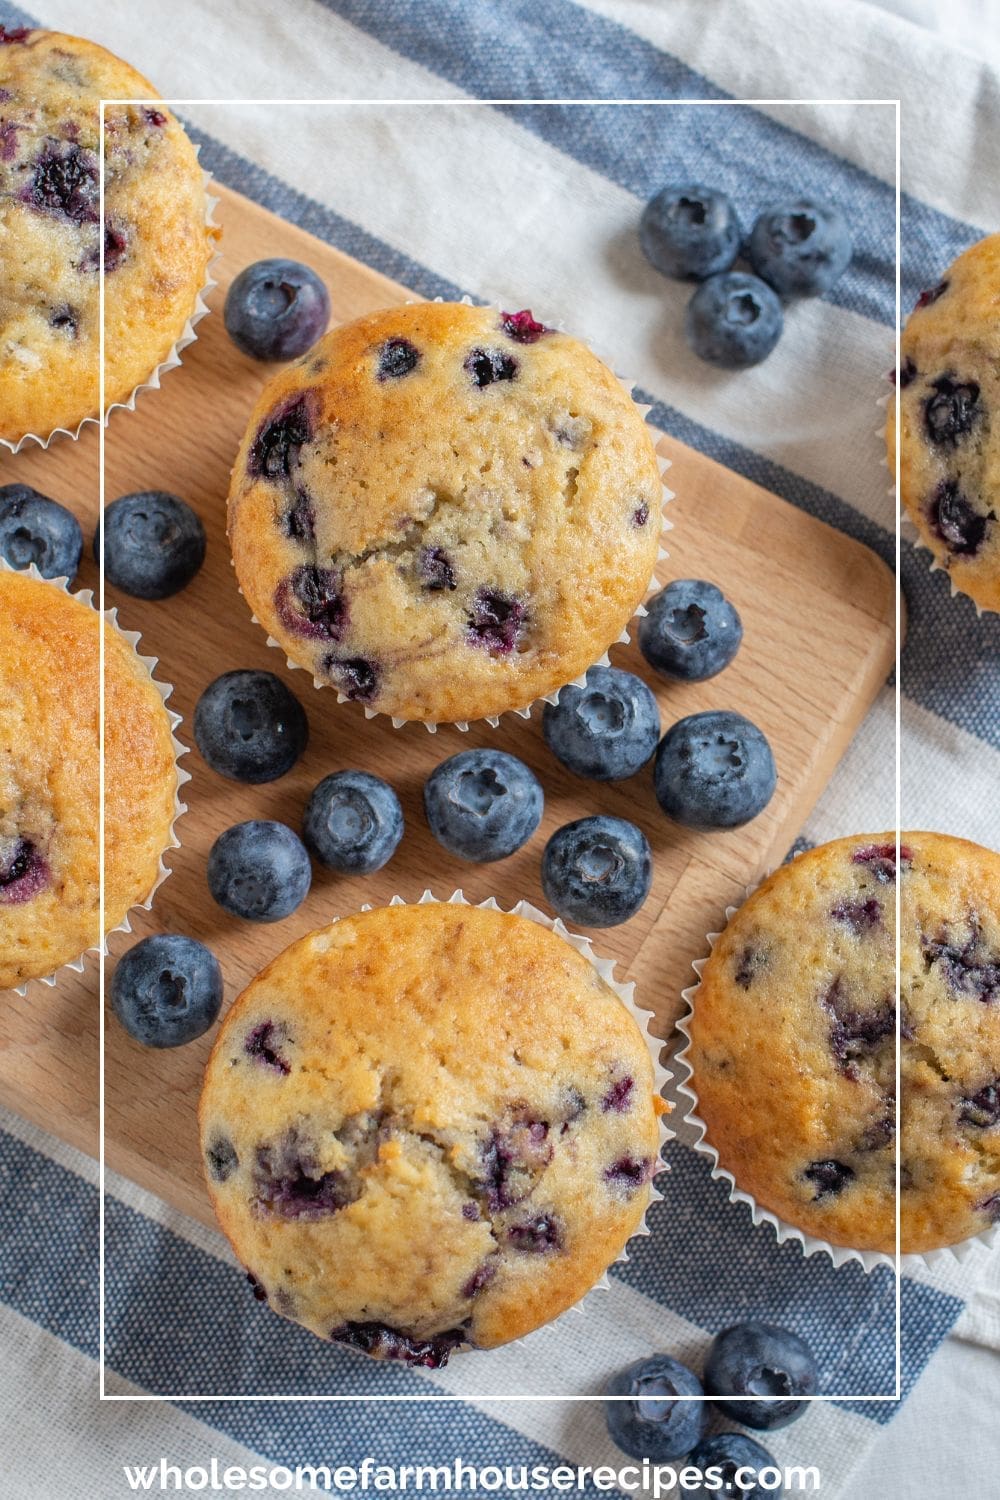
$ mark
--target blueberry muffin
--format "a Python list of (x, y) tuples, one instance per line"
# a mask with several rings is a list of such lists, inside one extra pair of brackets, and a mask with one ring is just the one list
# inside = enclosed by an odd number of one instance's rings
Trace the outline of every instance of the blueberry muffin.
[[(959, 257), (939, 285), (922, 293), (902, 335), (899, 383), (901, 420), (900, 473), (902, 500), (923, 541), (960, 591), (985, 610), (1000, 611), (1000, 423), (996, 415), (1000, 410), (1000, 234), (976, 243)], [(889, 463), (895, 467), (895, 403), (890, 401), (888, 423)]]
[[(691, 1040), (688, 1060), (708, 1141), (740, 1188), (787, 1222), (834, 1245), (893, 1253), (895, 1245), (895, 935), (897, 860), (892, 834), (842, 839), (811, 851), (775, 872), (733, 917), (706, 964), (688, 1027)], [(898, 867), (901, 910), (901, 1251), (923, 1252), (958, 1243), (1000, 1221), (1000, 856), (968, 842), (938, 834), (904, 833)]]
[[(9, 29), (0, 38), (0, 437), (13, 444), (28, 432), (43, 438), (59, 427), (72, 431), (99, 409), (99, 99), (152, 99), (156, 92), (140, 74), (96, 44), (54, 31)], [(104, 249), (106, 280), (106, 405), (126, 400), (166, 356), (183, 331), (205, 281), (213, 231), (206, 227), (203, 176), (188, 136), (164, 105), (108, 105), (105, 132), (106, 174)]]
[(210, 1196), (223, 1229), (249, 1273), (257, 1297), (318, 1335), (382, 1358), (436, 1368), (460, 1345), (486, 1349), (519, 1337), (560, 1314), (592, 1287), (642, 1222), (657, 1161), (659, 1100), (647, 1044), (630, 1013), (588, 960), (549, 930), (519, 916), (459, 905), (434, 903), (378, 909), (344, 919), (293, 944), (249, 985), (226, 1017), (208, 1065), (200, 1106), (201, 1139)]
[[(99, 944), (99, 643), (100, 617), (93, 608), (54, 585), (22, 573), (0, 570), (0, 990), (48, 975)], [(106, 902), (105, 933), (120, 924), (128, 909), (148, 896), (158, 877), (160, 855), (169, 844), (177, 781), (170, 722), (159, 693), (132, 648), (114, 629), (105, 624), (106, 740), (105, 803)]]
[(293, 661), (344, 696), (395, 717), (435, 723), (471, 720), (525, 707), (579, 675), (616, 640), (647, 590), (658, 549), (662, 488), (651, 437), (635, 404), (615, 376), (582, 343), (537, 323), (528, 312), (506, 313), (460, 304), (423, 303), (378, 312), (334, 330), (268, 385), (251, 417), (232, 477), (228, 526), (239, 583), (258, 619)]

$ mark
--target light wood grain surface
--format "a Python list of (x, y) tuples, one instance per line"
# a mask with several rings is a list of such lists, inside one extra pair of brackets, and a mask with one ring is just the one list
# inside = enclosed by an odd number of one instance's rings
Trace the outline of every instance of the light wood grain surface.
[[(270, 371), (235, 352), (219, 316), (227, 283), (247, 262), (280, 253), (308, 261), (326, 278), (337, 321), (405, 299), (407, 291), (240, 197), (222, 190), (223, 257), (209, 317), (179, 371), (166, 375), (161, 391), (140, 397), (136, 413), (116, 412), (107, 434), (107, 500), (140, 487), (173, 490), (198, 508), (210, 537), (206, 566), (191, 586), (173, 600), (148, 604), (107, 593), (126, 626), (143, 632), (143, 649), (162, 659), (158, 674), (173, 683), (185, 742), (198, 695), (215, 676), (234, 667), (264, 667), (284, 677), (306, 706), (311, 728), (310, 748), (291, 774), (267, 787), (241, 787), (214, 775), (194, 750), (183, 762), (192, 773), (172, 874), (136, 931), (177, 930), (208, 942), (223, 964), (228, 1002), (274, 954), (305, 932), (363, 904), (415, 898), (428, 886), (441, 897), (460, 886), (472, 901), (494, 895), (505, 906), (523, 896), (544, 908), (538, 867), (545, 840), (559, 824), (600, 810), (632, 819), (642, 827), (654, 848), (655, 874), (649, 901), (628, 924), (593, 934), (597, 951), (616, 957), (667, 1034), (705, 937), (749, 883), (784, 856), (891, 667), (894, 648), (892, 577), (879, 559), (859, 544), (669, 437), (659, 447), (673, 461), (670, 552), (659, 577), (705, 576), (720, 584), (744, 617), (745, 645), (727, 673), (701, 685), (668, 685), (653, 678), (634, 645), (612, 649), (613, 663), (641, 672), (658, 696), (664, 727), (687, 713), (716, 706), (742, 711), (762, 727), (774, 747), (780, 780), (772, 806), (745, 829), (705, 836), (671, 825), (657, 809), (649, 771), (615, 787), (581, 781), (557, 764), (541, 740), (539, 717), (430, 736), (419, 724), (396, 730), (286, 668), (282, 654), (268, 646), (237, 591), (225, 537), (225, 500), (231, 464), (250, 408)], [(393, 861), (373, 877), (346, 879), (315, 870), (311, 893), (296, 915), (277, 925), (250, 925), (228, 917), (209, 898), (204, 873), (208, 851), (221, 829), (250, 817), (279, 818), (297, 829), (310, 790), (324, 774), (342, 767), (364, 767), (391, 780), (403, 802), (407, 832)], [(195, 1115), (200, 1076), (212, 1037), (169, 1053), (145, 1051), (124, 1035), (108, 1012), (106, 1051), (106, 1137), (108, 1163), (195, 1217), (211, 1222), (198, 1159)], [(87, 1151), (96, 1149), (97, 966), (91, 961), (84, 976), (68, 975), (53, 992), (33, 984), (26, 999), (7, 996), (0, 1022), (0, 1099)], [(431, 767), (461, 748), (494, 744), (521, 756), (537, 771), (547, 795), (543, 826), (523, 850), (497, 865), (468, 865), (446, 854), (424, 824), (420, 789)], [(96, 499), (96, 434), (92, 428), (83, 441), (2, 461), (3, 482), (22, 477), (73, 506), (92, 526)], [(132, 938), (115, 937), (107, 972)], [(90, 563), (80, 582), (95, 581)]]

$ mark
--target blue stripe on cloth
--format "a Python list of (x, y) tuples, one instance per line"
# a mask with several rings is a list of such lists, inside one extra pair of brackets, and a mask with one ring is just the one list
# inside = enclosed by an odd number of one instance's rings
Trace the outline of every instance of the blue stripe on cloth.
[(36, 28), (43, 24), (33, 16), (16, 5), (1, 3), (0, 8), (0, 24), (10, 28), (25, 26)]
[[(366, 1361), (276, 1318), (253, 1300), (241, 1274), (110, 1196), (106, 1201), (106, 1342), (109, 1367), (144, 1390), (208, 1395), (246, 1392), (340, 1394), (363, 1388), (365, 1394), (429, 1394), (429, 1384), (412, 1371)], [(669, 1198), (652, 1207), (651, 1237), (633, 1243), (630, 1260), (613, 1267), (613, 1275), (710, 1332), (740, 1318), (761, 1314), (799, 1329), (816, 1348), (824, 1391), (878, 1394), (893, 1382), (893, 1285), (887, 1272), (868, 1277), (851, 1267), (835, 1272), (823, 1256), (803, 1260), (796, 1246), (777, 1247), (768, 1229), (750, 1230), (745, 1210), (729, 1205), (723, 1185), (711, 1181), (706, 1160), (675, 1142), (670, 1149)], [(95, 1358), (97, 1351), (97, 1190), (13, 1136), (0, 1131), (0, 1286), (5, 1303)], [(907, 1392), (961, 1310), (961, 1301), (904, 1279), (903, 1393)], [(889, 1421), (896, 1403), (847, 1402), (843, 1403), (876, 1422)]]
[[(927, 555), (904, 543), (902, 551), (902, 584), (909, 608), (909, 631), (903, 655), (903, 692), (923, 706), (1000, 749), (1000, 716), (989, 705), (1000, 700), (1000, 616), (985, 617), (976, 623), (971, 606), (951, 602), (945, 575), (928, 573)], [(403, 284), (419, 295), (455, 299), (466, 291), (247, 160), (204, 131), (188, 127), (201, 146), (201, 161), (214, 176), (276, 213)], [(831, 492), (700, 423), (650, 393), (636, 389), (636, 399), (651, 405), (650, 421), (665, 432), (874, 549), (891, 567), (894, 559), (894, 537)]]
[[(734, 1322), (756, 1317), (797, 1329), (815, 1350), (820, 1372), (820, 1390), (825, 1393), (880, 1394), (895, 1390), (895, 1280), (886, 1268), (867, 1275), (857, 1264), (835, 1270), (825, 1254), (805, 1258), (797, 1244), (778, 1246), (771, 1228), (752, 1226), (748, 1207), (729, 1203), (727, 1186), (711, 1178), (709, 1160), (674, 1140), (666, 1151), (671, 1174), (659, 1182), (665, 1198), (653, 1206), (648, 1217), (652, 1234), (629, 1245), (630, 1260), (614, 1267), (612, 1273), (643, 1293), (671, 1307), (693, 1324), (714, 1332)], [(903, 1277), (901, 1303), (905, 1316), (901, 1364), (903, 1397), (911, 1390), (927, 1361), (963, 1309), (962, 1301)], [(848, 1402), (842, 1404), (879, 1423), (888, 1422), (898, 1409), (896, 1403)]]
[(0, 1299), (20, 1314), (95, 1359), (98, 1355), (98, 1239), (99, 1229), (97, 1190), (46, 1156), (7, 1133), (0, 1131)]
[[(856, 242), (853, 263), (826, 300), (893, 327), (895, 320), (895, 200), (892, 186), (752, 107), (732, 109), (526, 105), (502, 107), (506, 114), (556, 148), (644, 200), (670, 179), (706, 181), (729, 192), (747, 229), (766, 202), (802, 193), (837, 202), (846, 210)], [(488, 98), (719, 99), (732, 98), (708, 79), (624, 27), (568, 0), (511, 0), (501, 8), (486, 0), (426, 0), (418, 7), (405, 0), (319, 0), (323, 5), (397, 53), (430, 70), (470, 96)], [(902, 200), (903, 230), (902, 307), (908, 311), (923, 286), (937, 282), (944, 267), (980, 235), (980, 231), (904, 193)], [(895, 131), (894, 113), (885, 106), (886, 132)]]

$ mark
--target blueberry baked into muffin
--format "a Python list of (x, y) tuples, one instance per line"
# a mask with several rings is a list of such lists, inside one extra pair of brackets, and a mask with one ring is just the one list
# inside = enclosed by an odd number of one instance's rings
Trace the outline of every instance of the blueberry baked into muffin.
[[(101, 942), (99, 911), (99, 614), (87, 604), (37, 577), (0, 569), (0, 990), (51, 974)], [(118, 925), (132, 906), (146, 899), (158, 879), (160, 855), (169, 846), (177, 780), (171, 725), (160, 694), (131, 646), (110, 625), (104, 625), (106, 702), (105, 777), (105, 933)]]
[[(1000, 612), (1000, 424), (996, 415), (1000, 408), (1000, 235), (993, 235), (973, 245), (958, 258), (938, 285), (922, 293), (901, 337), (901, 365), (896, 377), (900, 388), (900, 473), (902, 501), (924, 542), (956, 587), (983, 609)], [(890, 468), (895, 467), (895, 410), (890, 401), (887, 433)]]
[(895, 925), (897, 878), (902, 912), (900, 1011), (901, 1044), (900, 1231), (902, 1252), (923, 1252), (958, 1243), (1000, 1221), (1000, 856), (963, 840), (932, 833), (905, 833), (900, 840), (898, 869), (894, 835), (858, 836), (817, 847), (775, 872), (733, 917), (705, 965), (689, 1022), (691, 1083), (709, 1143), (740, 1188), (787, 1222), (833, 1245), (892, 1253), (895, 1248)]
[(532, 319), (531, 314), (427, 302), (377, 312), (332, 331), (267, 386), (252, 415), (234, 470), (229, 503), (230, 538), (239, 583), (256, 616), (291, 659), (344, 696), (395, 717), (437, 723), (489, 717), (526, 706), (578, 676), (617, 639), (647, 590), (658, 551), (663, 490), (651, 438), (639, 410), (617, 378), (585, 345)]
[[(44, 439), (57, 428), (75, 431), (83, 420), (99, 415), (99, 282), (101, 227), (99, 220), (99, 103), (100, 99), (153, 99), (156, 92), (145, 78), (98, 45), (56, 32), (19, 29), (0, 30), (0, 439), (14, 444), (28, 432)], [(185, 131), (164, 105), (108, 105), (105, 132), (106, 172), (104, 243), (106, 286), (106, 405), (125, 401), (167, 356), (185, 328), (205, 279), (214, 231), (207, 227), (203, 175)]]
[(461, 1345), (487, 1349), (528, 1333), (576, 1302), (600, 1277), (642, 1222), (657, 1161), (659, 1100), (647, 1044), (631, 1014), (589, 961), (555, 934), (521, 916), (452, 904), (387, 907), (352, 916), (294, 943), (249, 985), (226, 1017), (207, 1068), (200, 1107), (201, 1144), (214, 1208), (261, 1301), (320, 1336), (379, 1357), (437, 1368)]

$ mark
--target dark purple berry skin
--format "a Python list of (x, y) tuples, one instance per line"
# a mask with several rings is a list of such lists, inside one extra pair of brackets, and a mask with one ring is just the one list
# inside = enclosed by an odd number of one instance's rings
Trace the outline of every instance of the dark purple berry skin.
[(246, 1055), (255, 1061), (274, 1070), (283, 1076), (289, 1075), (292, 1066), (280, 1051), (280, 1044), (285, 1038), (285, 1029), (268, 1020), (253, 1028), (244, 1041), (243, 1049)]
[(206, 533), (200, 517), (183, 499), (165, 492), (148, 491), (122, 496), (106, 507), (94, 543), (95, 558), (100, 562), (102, 547), (106, 580), (115, 587), (134, 597), (146, 600), (160, 600), (172, 597), (192, 581), (203, 564), (207, 547)]
[(340, 641), (348, 622), (348, 607), (342, 591), (341, 574), (335, 570), (303, 565), (278, 584), (275, 596), (275, 607), (279, 617), (287, 629), (306, 638)]
[(541, 819), (544, 799), (541, 784), (527, 765), (507, 752), (485, 748), (459, 752), (436, 766), (424, 785), (424, 807), (430, 832), (445, 849), (460, 858), (472, 862), (492, 862), (513, 855), (535, 832)]
[(358, 1350), (373, 1358), (393, 1360), (417, 1368), (438, 1369), (447, 1364), (450, 1354), (457, 1348), (468, 1341), (466, 1330), (459, 1328), (422, 1338), (375, 1321), (344, 1323), (330, 1332), (330, 1339)]
[(500, 322), (501, 331), (514, 341), (523, 344), (534, 344), (545, 335), (554, 331), (532, 318), (531, 310), (525, 309), (517, 312), (502, 312)]
[(6, 847), (0, 846), (0, 906), (21, 905), (31, 900), (49, 884), (50, 874), (48, 863), (33, 843), (23, 838), (11, 840)]
[(973, 920), (968, 938), (962, 943), (943, 932), (935, 938), (922, 937), (921, 946), (925, 959), (941, 973), (949, 990), (957, 998), (971, 998), (987, 1005), (1000, 998), (1000, 956), (989, 951), (983, 941), (981, 930), (977, 922)]
[(831, 1017), (830, 1044), (836, 1058), (850, 1073), (850, 1064), (859, 1058), (872, 1055), (888, 1039), (895, 1036), (895, 1008), (892, 1001), (863, 1010), (856, 1008), (844, 993), (841, 979), (837, 977), (820, 1002)]
[(322, 336), (329, 322), (330, 300), (325, 284), (307, 265), (283, 258), (271, 258), (248, 265), (232, 282), (225, 300), (224, 319), (226, 330), (236, 347), (247, 356), (260, 361), (285, 361), (300, 357)]
[(294, 765), (308, 744), (308, 722), (301, 704), (282, 681), (269, 671), (235, 670), (216, 678), (202, 693), (195, 708), (193, 724), (195, 740), (204, 759), (218, 774), (245, 784), (264, 784), (285, 775)]
[(298, 462), (299, 450), (313, 435), (312, 397), (306, 392), (291, 397), (272, 412), (262, 425), (251, 445), (246, 460), (247, 473), (252, 477), (278, 481), (288, 477)]
[[(775, 1467), (775, 1458), (758, 1443), (741, 1433), (725, 1431), (709, 1437), (698, 1443), (687, 1456), (688, 1465), (705, 1473), (711, 1468), (719, 1470), (721, 1490), (717, 1485), (711, 1488), (704, 1484), (697, 1489), (689, 1492), (693, 1500), (718, 1500), (718, 1496), (737, 1497), (741, 1500), (769, 1500), (778, 1493), (770, 1488), (766, 1489), (755, 1481), (762, 1469)], [(740, 1484), (735, 1481), (739, 1472)]]
[(511, 1224), (506, 1231), (506, 1240), (512, 1248), (522, 1253), (535, 1254), (546, 1254), (561, 1248), (563, 1241), (563, 1232), (561, 1224), (557, 1217), (551, 1214), (542, 1214), (528, 1221)]
[(254, 1211), (258, 1216), (295, 1220), (316, 1220), (335, 1213), (357, 1198), (361, 1188), (340, 1170), (320, 1172), (316, 1166), (313, 1152), (309, 1145), (301, 1141), (293, 1126), (276, 1143), (258, 1145), (253, 1173), (255, 1194)]
[(696, 682), (712, 678), (726, 668), (736, 656), (743, 638), (743, 628), (739, 614), (717, 586), (706, 580), (673, 580), (646, 603), (647, 615), (639, 621), (638, 642), (643, 656), (658, 674), (668, 679)]
[(925, 430), (929, 441), (939, 447), (957, 447), (961, 439), (967, 436), (982, 418), (983, 412), (980, 403), (980, 386), (974, 381), (962, 383), (955, 380), (949, 375), (944, 375), (932, 383), (932, 394), (925, 399), (923, 406)]
[(593, 666), (587, 672), (584, 687), (572, 683), (561, 690), (557, 703), (545, 705), (542, 718), (544, 740), (560, 762), (577, 775), (601, 781), (626, 779), (648, 763), (656, 748), (661, 730), (657, 701), (645, 683), (634, 674), (612, 667)]
[[(865, 846), (854, 851), (852, 855), (852, 863), (867, 866), (878, 884), (890, 884), (895, 883), (897, 851), (896, 846), (891, 844)], [(900, 846), (899, 851), (899, 859), (904, 872), (912, 863), (912, 851), (905, 846)]]
[(335, 687), (349, 701), (369, 704), (377, 698), (380, 686), (380, 670), (378, 664), (365, 658), (341, 658), (330, 654), (324, 659), (323, 669)]
[(393, 788), (380, 778), (366, 771), (344, 770), (329, 774), (313, 790), (303, 816), (303, 839), (310, 852), (325, 867), (344, 874), (369, 874), (383, 867), (393, 855), (403, 836), (404, 822), (401, 805)]
[(640, 221), (639, 234), (642, 251), (651, 264), (664, 275), (679, 279), (700, 281), (709, 276), (730, 270), (739, 252), (741, 231), (736, 209), (724, 193), (700, 184), (663, 187), (644, 207)]
[(72, 143), (52, 141), (46, 145), (36, 162), (32, 178), (20, 191), (20, 200), (41, 213), (64, 218), (75, 224), (96, 223), (98, 218), (98, 191), (99, 163), (95, 153)]
[(947, 292), (950, 286), (950, 281), (945, 279), (934, 287), (921, 291), (915, 305), (915, 309), (921, 309), (931, 305)]
[(418, 571), (422, 587), (430, 592), (453, 591), (457, 585), (454, 568), (445, 550), (438, 546), (422, 548), (418, 560)]
[(295, 911), (307, 895), (311, 881), (311, 868), (308, 853), (296, 834), (283, 823), (260, 820), (252, 820), (229, 827), (216, 840), (209, 855), (206, 872), (209, 889), (216, 902), (229, 914), (251, 921), (270, 922), (281, 920)]
[(768, 806), (777, 785), (777, 771), (769, 742), (761, 730), (740, 714), (724, 710), (712, 710), (685, 717), (669, 729), (661, 741), (654, 763), (654, 790), (665, 815), (682, 824), (702, 831), (738, 827), (760, 814)]
[(701, 1382), (693, 1372), (673, 1358), (660, 1354), (634, 1363), (613, 1377), (606, 1387), (605, 1395), (631, 1399), (606, 1401), (605, 1418), (611, 1440), (624, 1452), (634, 1459), (660, 1463), (681, 1458), (703, 1437), (708, 1425), (708, 1403), (699, 1399), (677, 1400), (678, 1397), (700, 1398), (704, 1395)]
[(462, 365), (475, 387), (484, 388), (494, 383), (511, 381), (517, 377), (518, 361), (502, 350), (476, 348), (471, 351)]
[(957, 480), (942, 480), (934, 491), (929, 504), (929, 519), (932, 528), (951, 554), (957, 556), (975, 556), (985, 540), (988, 521), (986, 517), (978, 513), (960, 488)]
[(826, 1159), (813, 1162), (805, 1171), (804, 1176), (815, 1188), (815, 1201), (831, 1196), (836, 1196), (852, 1181), (855, 1175), (854, 1170), (846, 1164), (834, 1159)]
[(14, 569), (26, 569), (33, 563), (44, 578), (66, 577), (72, 583), (79, 567), (83, 545), (83, 535), (78, 521), (68, 509), (24, 484), (11, 484), (0, 487), (0, 555)]
[[(125, 258), (128, 247), (128, 238), (124, 229), (120, 225), (116, 225), (110, 220), (106, 220), (104, 235), (104, 258), (103, 263), (105, 274), (110, 273), (118, 269)], [(99, 260), (95, 259), (94, 270), (99, 269)]]
[(767, 358), (776, 346), (783, 332), (784, 316), (779, 296), (760, 278), (741, 271), (731, 271), (712, 276), (702, 282), (689, 302), (685, 317), (685, 338), (698, 358), (725, 369), (742, 369), (758, 364)]
[[(747, 1322), (724, 1329), (716, 1337), (709, 1352), (704, 1375), (705, 1390), (715, 1398), (713, 1404), (729, 1418), (757, 1430), (772, 1430), (786, 1426), (804, 1414), (808, 1403), (798, 1398), (818, 1394), (818, 1372), (815, 1357), (806, 1342), (790, 1330), (759, 1322)], [(760, 1401), (728, 1400), (724, 1398), (758, 1396)]]
[(755, 271), (784, 298), (822, 295), (829, 291), (845, 270), (852, 256), (852, 241), (845, 217), (835, 205), (800, 198), (789, 203), (772, 205), (764, 210), (754, 225), (749, 238), (749, 256)]
[(180, 934), (159, 934), (144, 939), (132, 947), (119, 961), (111, 981), (111, 997), (114, 1013), (130, 1036), (147, 1047), (163, 1048), (181, 1046), (203, 1035), (217, 1020), (223, 997), (223, 976), (214, 955), (201, 943)]
[(653, 1159), (624, 1157), (614, 1162), (604, 1170), (603, 1177), (611, 1192), (617, 1197), (630, 1198), (652, 1179), (654, 1172)]
[(563, 920), (587, 927), (608, 927), (618, 925), (635, 915), (648, 896), (652, 879), (652, 850), (640, 827), (621, 818), (600, 815), (577, 820), (561, 827), (550, 837), (542, 857), (542, 887), (547, 901)]
[(600, 1100), (602, 1112), (626, 1113), (630, 1110), (634, 1085), (634, 1078), (630, 1075), (624, 1075), (613, 1083)]
[(474, 597), (472, 613), (469, 618), (468, 637), (470, 644), (484, 648), (493, 656), (506, 655), (513, 651), (521, 636), (526, 622), (526, 611), (522, 602), (495, 589), (481, 588)]
[(985, 1130), (993, 1128), (1000, 1124), (1000, 1077), (995, 1081), (985, 1086), (975, 1094), (962, 1100), (959, 1109), (959, 1119), (962, 1124)]
[(421, 358), (420, 353), (411, 342), (401, 337), (388, 339), (379, 347), (377, 359), (376, 378), (380, 382), (402, 378), (417, 368)]
[(882, 905), (875, 897), (855, 902), (846, 901), (839, 903), (831, 909), (831, 918), (842, 923), (854, 933), (859, 936), (874, 930), (882, 925)]

